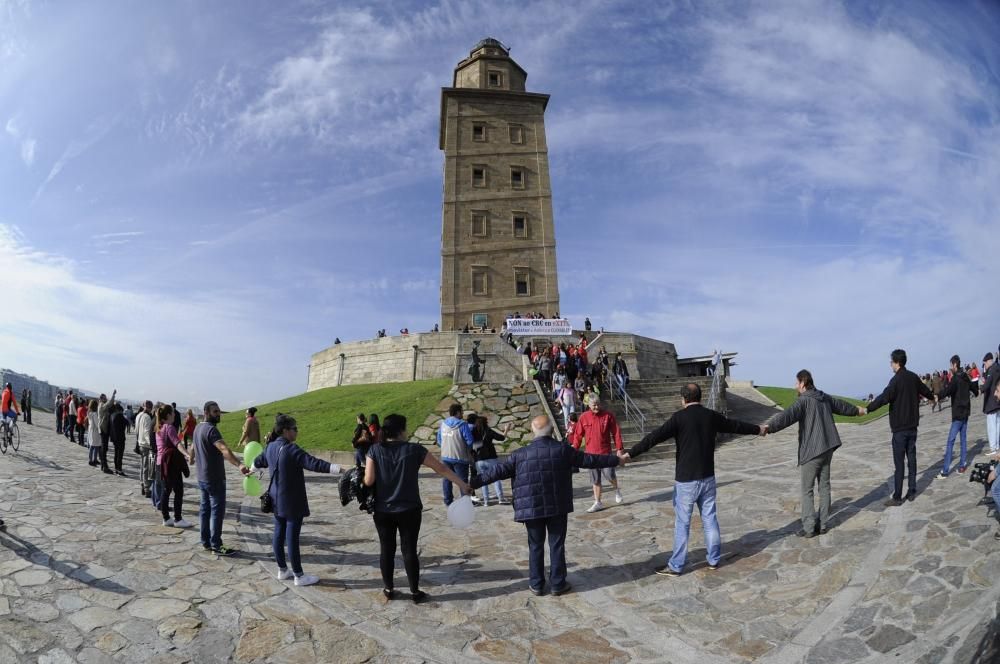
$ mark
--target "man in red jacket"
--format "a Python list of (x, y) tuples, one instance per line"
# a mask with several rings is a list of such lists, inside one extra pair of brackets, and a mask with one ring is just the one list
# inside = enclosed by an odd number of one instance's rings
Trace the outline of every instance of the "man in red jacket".
[[(603, 409), (600, 398), (596, 397), (590, 401), (589, 410), (583, 413), (574, 428), (570, 441), (575, 448), (579, 449), (581, 442), (586, 441), (585, 451), (589, 454), (602, 455), (611, 454), (613, 450), (612, 441), (615, 450), (622, 451), (623, 445), (619, 426), (613, 414)], [(624, 501), (618, 486), (615, 467), (590, 470), (595, 503), (586, 511), (592, 513), (604, 509), (601, 499), (602, 493), (602, 477), (609, 482), (615, 493), (615, 500), (618, 505)]]

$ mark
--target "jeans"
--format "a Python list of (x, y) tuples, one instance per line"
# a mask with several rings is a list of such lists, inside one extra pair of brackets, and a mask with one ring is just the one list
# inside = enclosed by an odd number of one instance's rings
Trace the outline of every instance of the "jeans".
[[(442, 459), (442, 463), (451, 470), (461, 479), (467, 482), (469, 473), (469, 463), (461, 461), (455, 461)], [(452, 481), (443, 478), (442, 483), (443, 498), (445, 505), (450, 505), (453, 501)], [(465, 494), (460, 491), (460, 496)]]
[(140, 468), (139, 479), (141, 488), (143, 492), (148, 492), (152, 483), (153, 475), (153, 466), (155, 461), (150, 447), (140, 447)]
[(822, 529), (827, 527), (831, 503), (830, 473), (833, 454), (834, 450), (830, 450), (801, 465), (801, 518), (802, 528), (806, 533), (813, 532), (817, 527), (814, 505), (814, 486), (818, 481), (820, 498), (819, 519), (819, 525)]
[(77, 424), (78, 444), (82, 446), (85, 445), (85, 440), (86, 424)]
[(62, 428), (63, 430), (63, 419), (61, 409), (56, 409), (56, 433), (60, 435), (63, 433)]
[(102, 469), (109, 469), (107, 458), (108, 449), (109, 445), (110, 433), (101, 431), (100, 434), (100, 460)]
[(549, 544), (550, 572), (549, 580), (551, 590), (562, 590), (566, 584), (565, 540), (567, 529), (567, 514), (557, 516), (524, 521), (527, 530), (529, 550), (529, 585), (534, 590), (540, 592), (545, 585), (544, 548), (547, 535)]
[(713, 476), (699, 480), (675, 483), (673, 503), (675, 511), (675, 522), (673, 551), (667, 565), (675, 572), (681, 572), (686, 561), (691, 517), (694, 505), (698, 505), (702, 521), (707, 552), (707, 562), (711, 565), (717, 565), (721, 558), (721, 535), (716, 513), (716, 478)]
[[(499, 459), (487, 459), (485, 460), (479, 460), (475, 462), (476, 469), (479, 474), (483, 474), (488, 469), (499, 464)], [(501, 481), (497, 481), (493, 483), (494, 491), (498, 499), (503, 499), (503, 485)], [(484, 503), (489, 501), (489, 485), (484, 484), (481, 489)]]
[(986, 414), (987, 433), (987, 437), (991, 454), (1000, 451), (1000, 411)]
[(901, 499), (904, 470), (904, 459), (905, 457), (908, 473), (908, 491), (907, 495), (916, 494), (916, 451), (917, 429), (895, 432), (892, 435), (892, 443), (894, 467), (894, 489), (893, 498), (897, 500)]
[(100, 447), (91, 445), (89, 448), (89, 456), (88, 460), (91, 465), (98, 465), (100, 462), (99, 454), (100, 452)]
[(942, 472), (946, 475), (950, 472), (953, 448), (956, 436), (960, 435), (960, 456), (959, 467), (964, 468), (967, 463), (967, 431), (968, 419), (952, 421), (947, 440)]
[(116, 471), (122, 471), (123, 465), (123, 459), (125, 447), (125, 441), (113, 441), (114, 449), (114, 466)]
[(222, 547), (222, 525), (226, 507), (226, 484), (213, 485), (207, 482), (198, 481), (201, 494), (200, 505), (200, 537), (202, 545), (217, 550)]
[(992, 497), (996, 506), (997, 512), (997, 517), (1000, 518), (1000, 479), (992, 484), (991, 491)]
[(295, 576), (299, 576), (303, 574), (300, 556), (299, 540), (302, 524), (302, 518), (295, 519), (289, 518), (284, 518), (274, 515), (274, 530), (272, 542), (273, 551), (277, 565), (282, 570), (286, 569), (285, 546), (287, 545), (288, 555), (290, 559), (292, 571)]
[(390, 590), (394, 589), (394, 566), (396, 547), (396, 535), (398, 530), (401, 550), (410, 591), (416, 593), (419, 589), (419, 560), (417, 550), (417, 544), (422, 518), (422, 509), (416, 509), (402, 512), (374, 512), (373, 517), (380, 543), (380, 569), (384, 588)]
[(164, 483), (164, 489), (160, 497), (160, 510), (165, 522), (170, 519), (169, 504), (170, 494), (174, 493), (174, 520), (177, 521), (181, 520), (183, 497), (183, 478), (178, 471), (175, 476), (166, 479)]
[(354, 453), (355, 465), (364, 468), (366, 464), (366, 457), (368, 449), (366, 448), (355, 448)]

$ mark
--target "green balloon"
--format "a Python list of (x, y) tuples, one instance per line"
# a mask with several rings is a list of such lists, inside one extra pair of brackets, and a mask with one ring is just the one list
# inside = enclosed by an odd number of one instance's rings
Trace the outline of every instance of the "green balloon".
[(261, 496), (263, 489), (259, 480), (255, 475), (251, 475), (244, 477), (243, 486), (246, 495), (253, 497)]
[(243, 463), (248, 467), (252, 465), (257, 456), (258, 456), (263, 452), (263, 448), (260, 443), (256, 441), (252, 441), (247, 443), (244, 449)]

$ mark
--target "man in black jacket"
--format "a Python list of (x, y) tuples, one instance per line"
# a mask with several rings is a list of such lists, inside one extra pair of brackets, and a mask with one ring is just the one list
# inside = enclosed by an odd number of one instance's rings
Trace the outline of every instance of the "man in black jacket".
[(657, 444), (671, 438), (676, 438), (676, 461), (673, 505), (675, 510), (674, 544), (672, 554), (666, 566), (656, 568), (655, 573), (668, 576), (679, 576), (685, 565), (691, 517), (694, 505), (698, 505), (704, 529), (709, 569), (717, 569), (721, 559), (721, 535), (716, 514), (716, 484), (714, 468), (714, 453), (719, 432), (746, 434), (765, 435), (766, 427), (729, 419), (719, 413), (701, 406), (701, 389), (696, 383), (688, 383), (681, 390), (683, 408), (675, 413), (658, 429), (648, 434), (626, 453), (618, 453), (626, 461), (635, 458)]
[(987, 430), (987, 438), (991, 454), (997, 454), (1000, 450), (1000, 400), (995, 395), (997, 385), (1000, 384), (1000, 369), (992, 353), (987, 353), (983, 359), (982, 391), (984, 396), (983, 401), (983, 411), (986, 416)]
[(938, 476), (942, 478), (947, 477), (950, 472), (953, 448), (956, 436), (960, 435), (960, 460), (958, 468), (959, 473), (965, 473), (967, 462), (967, 425), (971, 410), (971, 396), (978, 396), (978, 383), (973, 383), (962, 368), (960, 358), (957, 354), (950, 358), (952, 379), (943, 387), (938, 395), (938, 401), (951, 397), (952, 422), (947, 440), (943, 463), (943, 467)]
[[(827, 532), (831, 500), (830, 475), (833, 453), (842, 444), (833, 417), (834, 413), (845, 416), (860, 416), (862, 408), (816, 390), (811, 372), (803, 369), (796, 374), (798, 398), (789, 408), (771, 418), (765, 426), (769, 433), (779, 431), (798, 421), (799, 433), (798, 464), (801, 470), (801, 517), (802, 529), (796, 534), (808, 538)], [(817, 523), (813, 497), (814, 486), (818, 481), (820, 500), (819, 519)]]
[(494, 482), (512, 478), (515, 521), (524, 523), (527, 530), (529, 550), (529, 590), (536, 595), (543, 595), (545, 586), (544, 565), (544, 547), (547, 534), (550, 554), (550, 587), (554, 596), (563, 595), (571, 589), (566, 580), (565, 542), (569, 512), (573, 512), (572, 468), (602, 468), (624, 465), (625, 461), (614, 455), (595, 455), (583, 453), (551, 437), (553, 426), (546, 416), (538, 416), (531, 421), (531, 428), (535, 438), (530, 444), (517, 450), (505, 461), (487, 468), (470, 482), (470, 487), (474, 490)]
[(908, 491), (904, 499), (912, 501), (916, 498), (916, 450), (917, 430), (919, 423), (919, 397), (937, 402), (937, 398), (916, 374), (906, 369), (907, 356), (905, 350), (897, 349), (890, 354), (890, 365), (894, 374), (884, 391), (867, 405), (867, 412), (872, 412), (889, 403), (889, 417), (892, 434), (892, 443), (894, 467), (894, 494), (885, 502), (885, 506), (898, 506), (902, 504), (903, 465), (905, 456), (908, 472)]

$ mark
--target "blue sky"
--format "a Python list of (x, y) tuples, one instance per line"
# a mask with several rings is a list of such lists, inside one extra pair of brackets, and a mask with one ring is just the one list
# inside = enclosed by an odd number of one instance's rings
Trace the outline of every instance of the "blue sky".
[(821, 388), (856, 395), (879, 390), (889, 378), (887, 353), (898, 345), (909, 350), (915, 371), (944, 367), (953, 352), (975, 361), (1000, 342), (995, 273), (1000, 214), (1000, 6), (993, 2), (522, 2), (517, 11), (489, 2), (111, 2), (77, 3), (0, 0), (0, 268), (6, 288), (0, 326), (0, 364), (62, 384), (188, 403), (214, 398), (232, 408), (303, 391), (309, 356), (335, 339), (369, 338), (378, 328), (428, 330), (437, 320), (442, 157), (437, 147), (440, 89), (479, 38), (497, 36), (529, 74), (528, 89), (552, 94), (547, 119), (563, 315), (673, 341), (683, 357), (718, 348), (740, 351), (736, 377), (786, 386), (800, 367), (811, 368)]

